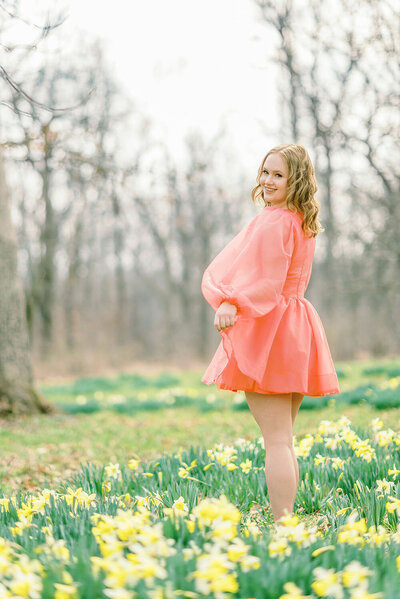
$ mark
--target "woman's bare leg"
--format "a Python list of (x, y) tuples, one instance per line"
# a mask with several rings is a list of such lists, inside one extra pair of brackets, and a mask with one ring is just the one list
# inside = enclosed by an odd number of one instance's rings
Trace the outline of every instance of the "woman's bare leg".
[(245, 395), (250, 409), (263, 435), (266, 454), (265, 463), (265, 474), (272, 512), (275, 521), (284, 515), (285, 509), (293, 513), (294, 503), (297, 490), (296, 475), (296, 468), (293, 460), (292, 407), (292, 393), (268, 395), (245, 391)]

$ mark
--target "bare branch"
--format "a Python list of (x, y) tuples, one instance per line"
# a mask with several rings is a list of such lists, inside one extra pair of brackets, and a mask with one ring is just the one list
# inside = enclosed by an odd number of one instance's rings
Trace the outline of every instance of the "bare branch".
[(14, 13), (8, 9), (7, 9), (5, 5), (4, 0), (0, 1), (0, 9), (2, 10), (12, 18), (18, 20), (31, 27), (42, 30), (43, 37), (46, 37), (51, 30), (56, 28), (60, 26), (64, 23), (67, 18), (67, 14), (65, 17), (60, 17), (60, 21), (51, 24), (49, 22), (45, 25), (38, 25), (29, 21), (28, 21), (16, 13)]
[(6, 107), (10, 109), (15, 113), (20, 115), (27, 116), (31, 117), (33, 115), (29, 112), (28, 112), (21, 110), (17, 108), (13, 105), (5, 101), (0, 101), (0, 105), (6, 106)]
[(30, 103), (50, 112), (63, 112), (73, 110), (85, 104), (96, 88), (94, 87), (90, 89), (86, 97), (80, 102), (75, 105), (67, 107), (52, 107), (37, 101), (27, 94), (11, 77), (4, 68), (0, 64), (0, 75), (12, 88), (17, 93), (26, 99)]

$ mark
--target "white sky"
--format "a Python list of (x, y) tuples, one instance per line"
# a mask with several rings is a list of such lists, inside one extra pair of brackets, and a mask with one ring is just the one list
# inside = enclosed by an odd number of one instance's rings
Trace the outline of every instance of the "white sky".
[(112, 64), (119, 83), (123, 85), (138, 106), (157, 123), (160, 133), (174, 155), (179, 156), (183, 136), (189, 129), (198, 129), (207, 137), (213, 137), (224, 121), (232, 139), (232, 147), (245, 167), (255, 172), (262, 157), (271, 146), (284, 141), (267, 134), (260, 122), (271, 122), (270, 129), (276, 129), (275, 68), (271, 61), (274, 44), (269, 30), (262, 24), (254, 3), (250, 0), (90, 0), (64, 0), (61, 5), (69, 8), (69, 19), (61, 26), (65, 30), (69, 28), (78, 29), (104, 39), (108, 59)]

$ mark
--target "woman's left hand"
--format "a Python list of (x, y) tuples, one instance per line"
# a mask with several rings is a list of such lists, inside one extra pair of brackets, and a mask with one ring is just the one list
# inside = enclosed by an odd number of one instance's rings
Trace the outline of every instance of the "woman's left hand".
[(233, 326), (235, 322), (235, 317), (237, 313), (237, 306), (226, 301), (223, 301), (220, 305), (215, 314), (214, 325), (218, 331)]

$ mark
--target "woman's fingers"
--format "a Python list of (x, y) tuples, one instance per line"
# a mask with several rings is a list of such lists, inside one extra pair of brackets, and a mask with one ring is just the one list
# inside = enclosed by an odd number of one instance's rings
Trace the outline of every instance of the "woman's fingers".
[(215, 314), (214, 323), (215, 328), (219, 331), (232, 327), (235, 323), (235, 319), (237, 311), (235, 304), (231, 304), (228, 302), (222, 302)]
[(234, 315), (232, 312), (232, 306), (234, 305), (226, 304), (230, 307), (227, 310), (225, 305), (221, 304), (222, 308), (220, 307), (217, 311), (215, 315), (214, 321), (214, 325), (218, 331), (228, 328), (234, 325), (235, 321), (235, 318), (237, 311), (236, 307), (234, 310)]
[(229, 327), (233, 326), (235, 320), (230, 317), (219, 316), (217, 317), (216, 317), (214, 325), (216, 326), (217, 330), (222, 330)]

